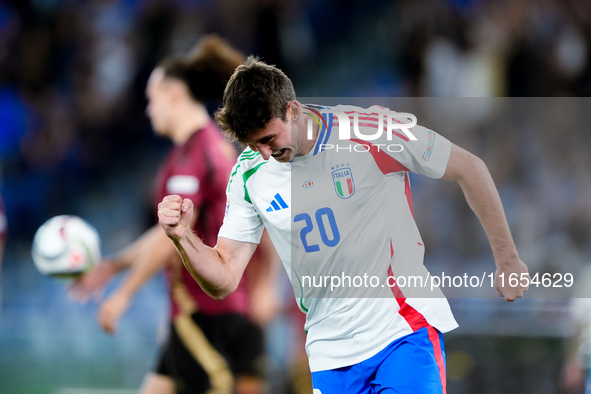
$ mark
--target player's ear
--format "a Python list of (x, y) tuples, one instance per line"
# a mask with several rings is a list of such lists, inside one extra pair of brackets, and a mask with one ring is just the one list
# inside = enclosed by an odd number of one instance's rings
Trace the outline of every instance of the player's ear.
[(296, 122), (301, 115), (301, 107), (298, 101), (294, 100), (292, 101), (291, 101), (288, 107), (288, 115), (290, 115), (292, 121)]

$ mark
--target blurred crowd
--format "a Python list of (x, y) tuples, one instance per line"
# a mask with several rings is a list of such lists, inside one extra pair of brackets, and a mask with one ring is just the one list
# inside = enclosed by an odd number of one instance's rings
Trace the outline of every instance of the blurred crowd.
[[(487, 165), (498, 188), (512, 233), (522, 260), (526, 262), (532, 274), (573, 274), (577, 283), (579, 269), (591, 260), (591, 157), (588, 153), (591, 136), (589, 132), (591, 97), (552, 97), (548, 98), (502, 98), (406, 99), (421, 103), (414, 113), (431, 128), (436, 129), (456, 143), (479, 156)], [(417, 224), (428, 247), (426, 261), (436, 261), (447, 272), (454, 270), (459, 276), (464, 272), (491, 272), (494, 266), (493, 259), (480, 223), (462, 197), (462, 190), (453, 183), (435, 182), (418, 176), (413, 178), (413, 185)], [(548, 297), (568, 297), (571, 293), (556, 293), (557, 289), (550, 289)]]
[[(366, 0), (302, 0), (283, 2), (276, 0), (84, 0), (45, 0), (13, 1), (0, 0), (0, 181), (12, 237), (29, 237), (48, 216), (69, 211), (92, 184), (109, 181), (109, 176), (140, 157), (150, 157), (163, 142), (155, 141), (145, 115), (145, 82), (155, 63), (167, 54), (187, 52), (203, 33), (216, 32), (246, 54), (252, 53), (282, 68), (291, 76), (300, 97), (371, 97), (404, 96), (451, 97), (506, 96), (516, 97), (589, 96), (591, 92), (591, 0)], [(584, 150), (589, 134), (562, 113), (542, 113), (545, 125), (552, 121), (557, 127), (541, 136), (530, 125), (516, 133), (506, 128), (472, 124), (470, 130), (450, 132), (453, 140), (484, 155), (498, 183), (519, 241), (526, 249), (557, 231), (567, 238), (551, 242), (572, 244), (573, 251), (584, 247), (589, 238), (589, 202), (588, 156)], [(483, 243), (464, 239), (454, 242), (462, 253)], [(443, 234), (435, 246), (443, 246), (453, 234)], [(474, 226), (468, 219), (457, 226)], [(523, 185), (533, 186), (524, 193)], [(563, 111), (572, 111), (567, 103)]]

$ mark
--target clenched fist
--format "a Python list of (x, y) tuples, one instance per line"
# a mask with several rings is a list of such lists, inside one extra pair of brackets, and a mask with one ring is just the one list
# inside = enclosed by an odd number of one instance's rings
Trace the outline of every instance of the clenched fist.
[(191, 200), (187, 198), (183, 200), (179, 195), (170, 195), (165, 197), (158, 205), (158, 214), (159, 222), (167, 236), (173, 240), (179, 240), (184, 234), (187, 228), (190, 228), (190, 224), (193, 216), (193, 204)]

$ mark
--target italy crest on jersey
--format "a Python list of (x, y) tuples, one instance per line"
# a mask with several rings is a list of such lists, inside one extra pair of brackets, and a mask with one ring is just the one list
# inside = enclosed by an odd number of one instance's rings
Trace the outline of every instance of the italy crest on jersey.
[(346, 199), (350, 198), (355, 192), (355, 186), (352, 174), (350, 167), (341, 165), (337, 165), (335, 170), (333, 166), (332, 177), (336, 194), (341, 198)]

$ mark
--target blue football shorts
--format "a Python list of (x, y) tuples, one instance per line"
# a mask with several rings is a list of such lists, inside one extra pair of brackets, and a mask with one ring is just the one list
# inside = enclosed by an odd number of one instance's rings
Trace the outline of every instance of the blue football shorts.
[(431, 326), (427, 326), (394, 341), (374, 356), (357, 364), (332, 370), (319, 371), (312, 373), (313, 389), (313, 394), (388, 394), (392, 393), (415, 394), (446, 394), (445, 357), (443, 339), (443, 334)]

